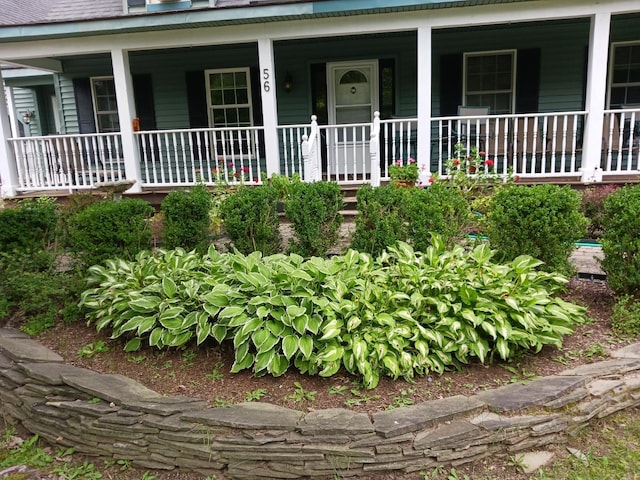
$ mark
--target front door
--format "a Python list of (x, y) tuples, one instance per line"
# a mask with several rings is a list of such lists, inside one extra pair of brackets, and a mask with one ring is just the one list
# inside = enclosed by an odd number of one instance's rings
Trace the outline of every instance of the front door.
[(370, 171), (369, 147), (370, 125), (373, 119), (373, 114), (378, 108), (378, 63), (375, 59), (366, 61), (331, 63), (327, 64), (328, 106), (328, 118), (330, 127), (327, 133), (328, 179), (340, 181), (363, 181)]

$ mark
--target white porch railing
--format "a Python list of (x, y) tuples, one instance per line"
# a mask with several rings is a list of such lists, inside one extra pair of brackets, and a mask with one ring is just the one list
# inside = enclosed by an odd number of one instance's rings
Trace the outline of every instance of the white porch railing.
[[(427, 165), (430, 172), (445, 176), (447, 162), (454, 154), (455, 145), (461, 143), (468, 152), (475, 146), (485, 159), (492, 158), (499, 173), (510, 173), (526, 178), (580, 178), (583, 161), (583, 135), (587, 112), (577, 111), (514, 115), (453, 116), (431, 119), (431, 151), (428, 159), (417, 159), (417, 118), (388, 119), (373, 123), (323, 126), (313, 123), (278, 127), (281, 175), (306, 177), (307, 168), (314, 179), (322, 178), (344, 184), (354, 184), (389, 180), (388, 166), (395, 162), (415, 158), (420, 165)], [(262, 126), (261, 127), (188, 129), (135, 132), (139, 148), (142, 187), (168, 187), (192, 185), (196, 183), (261, 183), (266, 168)], [(92, 189), (99, 182), (122, 180), (126, 179), (120, 133), (11, 138), (9, 142), (15, 154), (18, 183), (17, 190), (21, 192), (64, 190), (72, 191)], [(639, 108), (606, 110), (603, 123), (600, 169), (603, 175), (639, 174), (640, 112)], [(306, 152), (313, 160), (313, 165), (305, 163), (303, 148), (305, 135), (310, 148)], [(379, 178), (375, 169), (379, 164)]]
[(454, 154), (455, 144), (462, 144), (467, 152), (476, 147), (484, 158), (494, 160), (498, 173), (506, 174), (510, 173), (525, 177), (541, 178), (579, 176), (582, 163), (582, 137), (586, 112), (545, 113), (520, 115), (490, 115), (467, 117), (443, 117), (432, 120), (432, 155), (431, 170), (445, 176), (447, 162)]
[(9, 139), (15, 155), (18, 179), (17, 191), (79, 190), (92, 188), (99, 182), (124, 180), (125, 176), (120, 133), (105, 133), (103, 134), (63, 135), (15, 138)]
[(629, 109), (606, 110), (603, 125), (602, 148), (603, 153), (601, 163), (603, 174), (619, 174), (638, 173), (640, 169), (639, 159), (640, 149), (640, 107)]
[(207, 128), (135, 132), (140, 150), (141, 163), (142, 186), (161, 186), (165, 187), (191, 185), (200, 182), (207, 184), (225, 183), (229, 184), (250, 183), (261, 183), (261, 174), (265, 169), (262, 151), (262, 127), (239, 127), (235, 128)]

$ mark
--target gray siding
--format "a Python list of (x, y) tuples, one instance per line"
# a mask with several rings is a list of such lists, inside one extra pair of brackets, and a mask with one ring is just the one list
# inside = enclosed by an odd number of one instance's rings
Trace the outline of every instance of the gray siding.
[(40, 115), (37, 106), (37, 99), (35, 93), (32, 89), (26, 88), (14, 87), (13, 92), (15, 111), (16, 117), (21, 121), (23, 112), (28, 111), (34, 111), (37, 118), (28, 125), (24, 125), (25, 132), (25, 136), (37, 136), (41, 135), (41, 132), (39, 119)]

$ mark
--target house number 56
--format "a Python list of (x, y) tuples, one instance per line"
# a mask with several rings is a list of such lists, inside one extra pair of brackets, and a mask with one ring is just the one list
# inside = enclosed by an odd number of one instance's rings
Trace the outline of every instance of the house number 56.
[(269, 92), (271, 88), (270, 85), (270, 72), (268, 68), (264, 68), (266, 69), (263, 69), (263, 88), (265, 92)]

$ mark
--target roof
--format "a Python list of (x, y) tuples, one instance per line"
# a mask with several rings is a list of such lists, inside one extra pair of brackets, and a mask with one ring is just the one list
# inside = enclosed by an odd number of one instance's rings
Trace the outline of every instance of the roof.
[[(0, 0), (0, 26), (11, 26), (73, 22), (145, 15), (158, 15), (158, 13), (148, 13), (143, 10), (132, 14), (123, 12), (123, 0)], [(209, 7), (208, 2), (201, 0), (193, 0), (197, 8), (194, 12), (228, 9), (251, 8), (276, 5), (283, 6), (294, 4), (308, 4), (309, 8), (304, 10), (320, 16), (335, 15), (343, 15), (347, 12), (369, 13), (379, 11), (437, 8), (495, 3), (511, 3), (529, 0), (383, 0), (348, 0), (344, 1), (328, 0), (216, 0), (215, 7)], [(292, 15), (301, 10), (291, 10)]]

